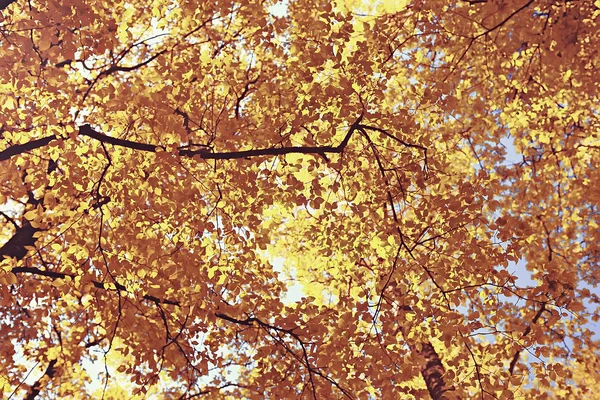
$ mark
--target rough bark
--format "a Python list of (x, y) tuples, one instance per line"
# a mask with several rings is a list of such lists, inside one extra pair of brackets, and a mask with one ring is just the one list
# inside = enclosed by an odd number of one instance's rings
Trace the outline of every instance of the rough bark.
[(419, 354), (425, 358), (426, 364), (421, 369), (421, 374), (426, 384), (428, 392), (433, 400), (449, 400), (454, 398), (450, 393), (446, 393), (454, 390), (454, 387), (447, 385), (443, 377), (445, 371), (441, 359), (430, 342), (426, 342), (421, 345), (421, 350), (415, 349)]

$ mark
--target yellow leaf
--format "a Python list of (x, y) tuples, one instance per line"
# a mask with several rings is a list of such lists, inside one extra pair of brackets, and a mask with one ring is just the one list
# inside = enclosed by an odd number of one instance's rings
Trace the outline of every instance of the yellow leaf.
[(30, 210), (24, 214), (24, 216), (27, 220), (31, 221), (35, 220), (38, 216), (38, 214), (37, 210)]
[(409, 0), (383, 0), (383, 7), (385, 12), (388, 13), (395, 13), (404, 9), (410, 2)]
[(219, 268), (215, 266), (208, 269), (208, 271), (207, 275), (209, 279), (212, 279), (214, 277), (215, 273), (218, 269)]
[(53, 280), (52, 285), (53, 286), (57, 288), (60, 288), (65, 285), (65, 281), (63, 279), (59, 278)]
[(303, 168), (298, 171), (299, 172), (294, 173), (294, 175), (300, 182), (305, 183), (311, 182), (314, 178), (314, 177), (307, 168)]
[(16, 275), (10, 272), (8, 272), (4, 274), (4, 277), (6, 284), (10, 285), (13, 284), (17, 284), (18, 282)]

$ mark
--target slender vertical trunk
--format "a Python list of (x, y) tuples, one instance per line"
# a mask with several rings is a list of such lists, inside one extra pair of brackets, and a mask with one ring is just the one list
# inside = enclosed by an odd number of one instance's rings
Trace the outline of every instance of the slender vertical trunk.
[[(421, 356), (425, 359), (425, 363), (420, 369), (421, 375), (426, 385), (428, 392), (433, 400), (454, 400), (458, 398), (454, 393), (455, 387), (447, 384), (444, 379), (445, 370), (439, 355), (435, 350), (430, 341), (422, 341), (421, 343), (409, 345), (412, 352)], [(412, 307), (406, 305), (401, 306), (397, 306), (405, 312), (412, 312)], [(406, 339), (408, 332), (405, 327), (401, 326), (398, 329)]]
[(454, 387), (446, 384), (443, 377), (445, 371), (441, 359), (430, 342), (422, 343), (420, 351), (413, 346), (413, 350), (425, 358), (426, 362), (424, 366), (421, 369), (421, 374), (426, 384), (428, 392), (433, 400), (448, 400), (456, 398), (449, 393), (454, 390)]

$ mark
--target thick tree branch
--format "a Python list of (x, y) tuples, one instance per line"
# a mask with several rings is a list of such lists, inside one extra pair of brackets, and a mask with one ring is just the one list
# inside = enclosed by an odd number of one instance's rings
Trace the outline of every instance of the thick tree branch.
[(39, 148), (46, 146), (51, 142), (57, 139), (57, 136), (54, 135), (34, 140), (26, 143), (12, 146), (0, 152), (0, 161), (4, 161), (9, 159), (14, 156)]
[(0, 10), (4, 10), (5, 9), (11, 4), (15, 2), (17, 0), (0, 0)]
[(0, 260), (6, 257), (13, 257), (19, 259), (24, 258), (28, 251), (27, 247), (34, 246), (36, 240), (33, 235), (41, 229), (35, 228), (24, 218), (23, 226), (19, 227), (13, 235), (0, 249)]
[(164, 150), (164, 147), (161, 146), (151, 145), (113, 137), (98, 132), (92, 128), (89, 124), (85, 124), (79, 128), (79, 135), (86, 136), (99, 141), (106, 144), (111, 144), (117, 146), (124, 147), (136, 150), (147, 152), (155, 152), (159, 149)]
[[(344, 150), (353, 134), (360, 126), (363, 115), (361, 114), (357, 120), (352, 124), (343, 140), (336, 146), (329, 145), (323, 146), (294, 146), (288, 147), (255, 149), (251, 150), (224, 152), (214, 152), (208, 149), (191, 150), (183, 146), (177, 149), (178, 155), (184, 157), (199, 157), (203, 159), (220, 160), (230, 160), (261, 156), (273, 156), (297, 153), (304, 154), (311, 154), (324, 155), (328, 153), (340, 153)], [(135, 150), (154, 153), (165, 150), (165, 146), (137, 142), (129, 140), (112, 137), (99, 132), (93, 129), (88, 123), (79, 127), (79, 135), (88, 137), (94, 139), (103, 143)], [(12, 157), (47, 145), (54, 140), (58, 140), (58, 136), (49, 136), (41, 139), (37, 139), (27, 143), (12, 146), (0, 152), (0, 161), (8, 160)]]

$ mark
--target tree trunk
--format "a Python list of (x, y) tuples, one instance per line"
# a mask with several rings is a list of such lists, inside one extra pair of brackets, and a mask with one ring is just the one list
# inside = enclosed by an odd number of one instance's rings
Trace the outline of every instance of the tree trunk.
[(433, 400), (448, 400), (453, 399), (456, 397), (445, 393), (454, 390), (454, 386), (447, 386), (443, 378), (445, 371), (439, 356), (430, 342), (426, 342), (421, 345), (422, 349), (420, 351), (413, 346), (412, 349), (425, 358), (426, 364), (421, 369), (421, 374), (426, 384), (428, 392)]

